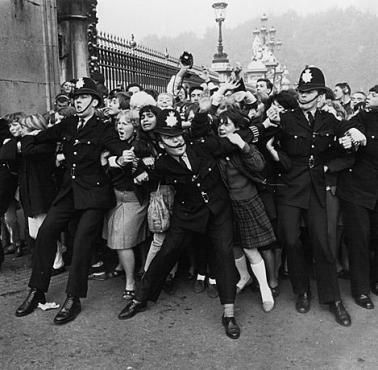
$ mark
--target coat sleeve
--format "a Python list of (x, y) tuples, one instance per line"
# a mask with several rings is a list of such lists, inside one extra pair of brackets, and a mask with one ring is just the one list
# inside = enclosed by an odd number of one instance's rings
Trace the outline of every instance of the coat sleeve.
[(23, 157), (27, 157), (39, 155), (44, 154), (53, 154), (55, 153), (56, 145), (53, 143), (48, 143), (36, 144), (34, 140), (33, 136), (25, 136), (21, 138), (21, 153)]
[(122, 141), (119, 138), (114, 128), (108, 125), (105, 129), (103, 139), (104, 147), (111, 152), (111, 154), (118, 156), (122, 155), (123, 149), (124, 149)]
[(46, 130), (42, 131), (35, 136), (31, 136), (34, 138), (34, 142), (38, 144), (40, 143), (51, 142), (56, 142), (60, 140), (63, 135), (63, 132), (65, 128), (68, 123), (68, 119), (63, 119), (61, 122), (53, 126), (46, 129)]

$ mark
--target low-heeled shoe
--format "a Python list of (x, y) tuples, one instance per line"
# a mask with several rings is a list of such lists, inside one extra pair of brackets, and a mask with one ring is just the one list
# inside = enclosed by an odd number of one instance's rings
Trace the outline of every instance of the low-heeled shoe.
[(236, 322), (235, 318), (233, 317), (225, 317), (223, 314), (222, 319), (222, 323), (225, 329), (226, 335), (232, 339), (238, 339), (240, 335), (240, 328)]
[(329, 304), (329, 310), (334, 314), (336, 322), (342, 326), (350, 326), (351, 324), (351, 318), (349, 314), (346, 310), (342, 302), (341, 301), (337, 301)]
[(362, 295), (354, 296), (355, 303), (360, 306), (366, 309), (373, 309), (374, 307), (374, 305), (369, 296), (364, 294), (360, 294)]
[(31, 313), (37, 308), (39, 302), (40, 303), (46, 303), (45, 294), (41, 291), (37, 289), (33, 288), (29, 291), (28, 295), (24, 301), (17, 309), (15, 313), (16, 316), (19, 317), (25, 316)]
[(301, 313), (305, 313), (309, 312), (311, 305), (311, 294), (306, 292), (306, 293), (299, 294), (297, 297), (296, 305), (295, 305), (297, 312)]
[(138, 302), (134, 300), (132, 300), (127, 303), (125, 307), (118, 316), (119, 319), (122, 320), (131, 318), (137, 314), (137, 313), (142, 311), (145, 310), (146, 306), (147, 306), (146, 302)]
[(69, 322), (74, 320), (81, 311), (81, 305), (80, 300), (78, 297), (68, 296), (60, 310), (54, 319), (54, 324), (59, 325), (61, 325)]

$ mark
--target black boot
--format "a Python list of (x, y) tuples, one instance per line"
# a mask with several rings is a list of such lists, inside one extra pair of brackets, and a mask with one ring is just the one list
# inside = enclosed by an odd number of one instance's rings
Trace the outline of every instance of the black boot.
[(15, 314), (18, 318), (19, 317), (25, 316), (31, 313), (37, 308), (39, 302), (43, 304), (46, 303), (45, 294), (41, 291), (35, 288), (31, 288), (26, 299), (25, 300), (17, 309)]
[(80, 299), (77, 297), (68, 295), (66, 299), (60, 310), (54, 319), (54, 324), (59, 325), (61, 325), (69, 322), (75, 319), (77, 316), (81, 311), (81, 306)]

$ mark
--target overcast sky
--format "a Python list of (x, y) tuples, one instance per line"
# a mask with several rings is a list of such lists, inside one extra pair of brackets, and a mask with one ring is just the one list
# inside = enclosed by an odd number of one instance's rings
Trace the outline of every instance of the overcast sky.
[[(200, 36), (209, 27), (214, 26), (215, 22), (213, 10), (211, 6), (215, 1), (211, 0), (98, 0), (99, 29), (109, 33), (128, 38), (133, 32), (137, 41), (150, 34), (155, 34), (159, 36), (175, 36), (184, 31), (191, 31)], [(292, 8), (300, 14), (321, 12), (335, 7), (342, 8), (353, 6), (361, 10), (367, 10), (378, 13), (378, 0), (373, 0), (252, 0), (228, 0), (226, 26), (232, 28), (239, 24), (264, 13), (271, 14), (281, 14)]]

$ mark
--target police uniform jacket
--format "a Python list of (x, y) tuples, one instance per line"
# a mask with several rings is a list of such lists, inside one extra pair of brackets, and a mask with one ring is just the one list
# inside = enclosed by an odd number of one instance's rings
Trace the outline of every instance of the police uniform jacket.
[(378, 197), (378, 111), (362, 111), (350, 120), (350, 124), (363, 132), (367, 139), (367, 146), (360, 146), (355, 155), (355, 163), (351, 168), (344, 171), (339, 176), (337, 187), (337, 195), (342, 199), (372, 210), (376, 208)]
[(79, 118), (76, 116), (63, 119), (60, 123), (34, 136), (34, 143), (38, 144), (51, 141), (54, 142), (60, 141), (62, 144), (62, 151), (65, 157), (67, 167), (63, 179), (63, 183), (58, 194), (53, 203), (54, 204), (61, 199), (71, 191), (73, 192), (74, 205), (75, 209), (83, 209), (96, 208), (105, 209), (113, 207), (115, 204), (114, 194), (110, 180), (106, 173), (105, 169), (101, 164), (100, 158), (102, 151), (107, 150), (118, 156), (122, 154), (122, 143), (119, 139), (114, 128), (112, 126), (104, 124), (100, 118), (95, 116), (91, 117), (86, 123), (84, 127), (79, 130), (77, 129)]
[(277, 137), (281, 150), (288, 156), (291, 162), (289, 169), (278, 174), (278, 178), (287, 186), (279, 186), (276, 191), (276, 198), (277, 204), (283, 204), (308, 209), (311, 189), (314, 189), (320, 203), (324, 207), (326, 202), (324, 165), (331, 165), (331, 160), (345, 153), (339, 145), (337, 138), (343, 135), (349, 126), (345, 123), (341, 123), (330, 113), (318, 110), (315, 115), (314, 129), (312, 129), (302, 110), (298, 108), (284, 113), (282, 115)]
[(209, 211), (215, 215), (219, 215), (228, 207), (230, 202), (228, 192), (223, 184), (217, 165), (217, 159), (228, 155), (240, 149), (232, 144), (226, 139), (219, 138), (214, 135), (193, 142), (187, 142), (187, 148), (186, 153), (190, 162), (192, 169), (182, 165), (168, 154), (164, 154), (155, 162), (155, 173), (169, 185), (173, 185), (176, 191), (173, 209), (172, 222), (184, 229), (201, 233), (205, 233), (209, 216)]

